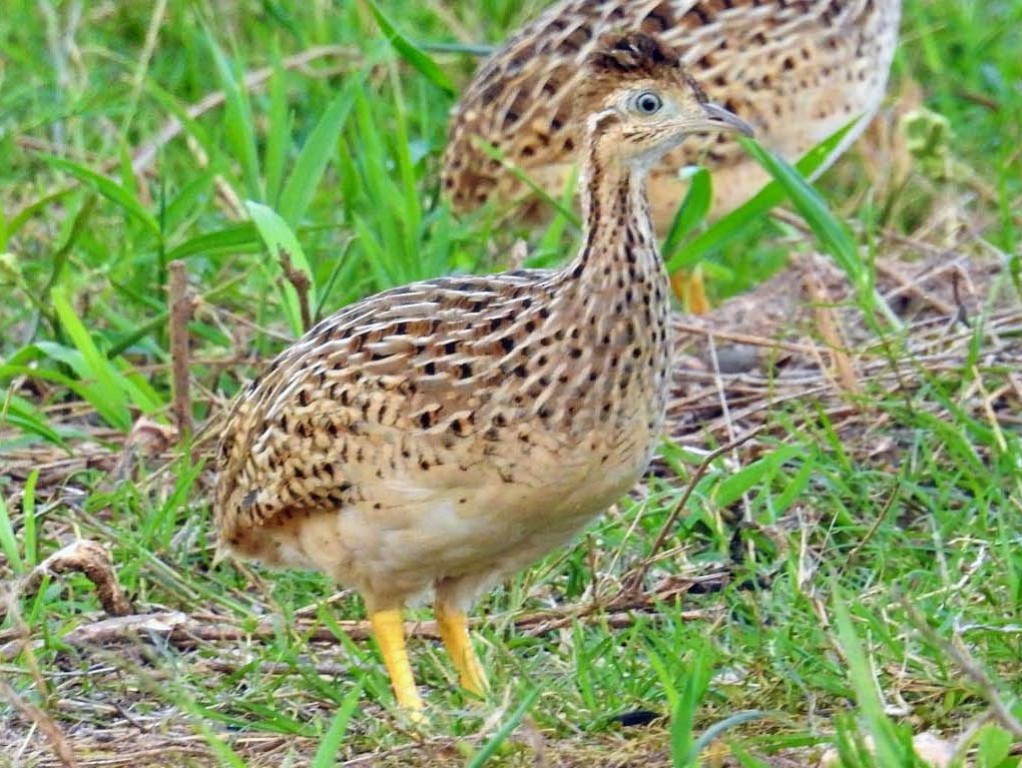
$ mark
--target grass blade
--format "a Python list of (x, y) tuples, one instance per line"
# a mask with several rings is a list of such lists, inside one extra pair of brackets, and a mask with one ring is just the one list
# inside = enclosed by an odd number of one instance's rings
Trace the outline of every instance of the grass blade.
[(780, 183), (785, 192), (817, 237), (858, 287), (868, 278), (866, 267), (862, 262), (856, 244), (848, 230), (831, 212), (818, 193), (795, 168), (774, 153), (768, 151), (752, 139), (741, 137), (740, 141), (747, 152)]
[(694, 729), (696, 713), (709, 684), (713, 669), (713, 659), (709, 645), (703, 642), (694, 649), (695, 658), (685, 673), (684, 686), (672, 708), (671, 731), (671, 750), (673, 765), (677, 768), (696, 768), (699, 759), (698, 743), (694, 738)]
[(481, 768), (488, 764), (489, 759), (493, 756), (501, 745), (518, 725), (531, 708), (538, 696), (538, 690), (532, 689), (525, 696), (519, 705), (497, 731), (471, 759), (465, 768)]
[(311, 768), (333, 768), (336, 764), (336, 758), (341, 748), (352, 716), (358, 704), (363, 692), (362, 685), (358, 684), (345, 698), (342, 704), (332, 719), (328, 730), (320, 744), (314, 757)]
[(38, 156), (51, 165), (65, 172), (97, 190), (102, 195), (122, 209), (127, 214), (144, 225), (154, 235), (159, 236), (162, 230), (155, 217), (146, 210), (132, 193), (108, 178), (86, 167), (72, 161), (53, 155), (42, 153)]
[[(692, 266), (712, 253), (720, 249), (785, 199), (785, 192), (781, 183), (775, 179), (747, 202), (712, 224), (707, 230), (682, 246), (668, 261), (668, 271), (673, 273), (680, 269)], [(805, 176), (811, 176), (828, 161), (854, 125), (854, 120), (811, 150), (797, 162), (795, 167)]]
[(279, 206), (279, 195), (283, 179), (285, 159), (292, 137), (292, 116), (288, 108), (285, 73), (281, 62), (279, 49), (275, 42), (271, 56), (273, 69), (269, 84), (270, 103), (268, 118), (269, 127), (266, 138), (266, 145), (263, 162), (266, 200), (272, 204)]
[(888, 320), (894, 328), (901, 328), (901, 323), (882, 299), (875, 295), (870, 284), (870, 273), (860, 254), (858, 247), (846, 226), (835, 217), (822, 198), (797, 169), (775, 154), (767, 151), (756, 142), (741, 136), (740, 141), (747, 152), (768, 171), (781, 186), (800, 214), (804, 218), (823, 247), (831, 255), (848, 277), (860, 299), (869, 303)]
[(705, 730), (691, 748), (691, 754), (698, 756), (725, 732), (729, 729), (745, 723), (763, 719), (767, 717), (767, 713), (759, 710), (747, 710), (736, 713), (716, 722)]
[(231, 149), (241, 165), (247, 197), (262, 201), (264, 196), (260, 179), (259, 161), (254, 129), (254, 122), (247, 94), (222, 50), (217, 44), (211, 32), (207, 29), (205, 34), (208, 47), (214, 59), (221, 86), (225, 94), (225, 103), (224, 126)]
[(299, 337), (305, 330), (302, 318), (302, 311), (298, 294), (293, 284), (284, 277), (280, 261), (281, 254), (286, 254), (293, 268), (305, 274), (309, 282), (308, 297), (310, 307), (317, 306), (315, 282), (309, 263), (294, 233), (283, 219), (269, 207), (248, 200), (246, 207), (258, 231), (269, 251), (271, 258), (263, 263), (264, 269), (277, 283), (280, 288), (283, 304), (292, 332)]
[(234, 253), (256, 251), (260, 244), (260, 238), (258, 230), (249, 221), (241, 224), (229, 226), (217, 231), (198, 235), (177, 245), (166, 254), (167, 261), (186, 258), (200, 253), (208, 255), (221, 252)]
[(454, 95), (456, 91), (455, 87), (446, 74), (423, 50), (397, 30), (395, 26), (376, 4), (373, 0), (365, 0), (382, 32), (394, 49), (413, 67), (431, 82), (450, 96)]
[(332, 155), (337, 138), (347, 119), (353, 105), (356, 91), (363, 87), (363, 77), (359, 75), (350, 79), (338, 95), (330, 104), (309, 136), (299, 155), (283, 189), (278, 207), (279, 215), (292, 227), (298, 226), (321, 179)]
[(25, 483), (22, 499), (23, 525), (23, 541), (24, 557), (27, 569), (33, 567), (38, 563), (38, 534), (35, 510), (35, 497), (36, 487), (40, 471), (35, 467), (30, 473)]
[(126, 396), (122, 388), (118, 384), (115, 372), (107, 358), (98, 349), (88, 331), (75, 312), (62, 286), (53, 288), (51, 296), (55, 311), (63, 328), (82, 357), (90, 379), (87, 389), (95, 395), (89, 399), (91, 403), (113, 426), (125, 431), (130, 428), (131, 420)]
[(900, 747), (897, 735), (892, 724), (886, 715), (878, 692), (876, 688), (871, 667), (854, 627), (845, 602), (834, 584), (835, 593), (833, 608), (838, 639), (848, 665), (848, 674), (861, 712), (872, 734), (879, 765), (890, 766), (913, 765), (911, 760)]
[(28, 434), (34, 434), (61, 447), (65, 447), (65, 443), (62, 437), (53, 429), (48, 424), (44, 414), (33, 406), (30, 402), (8, 392), (0, 389), (0, 428), (9, 425), (13, 426)]
[(26, 568), (19, 552), (13, 526), (3, 494), (0, 494), (0, 547), (9, 562), (11, 570), (17, 575), (24, 573)]
[(668, 261), (684, 240), (708, 215), (712, 201), (712, 179), (710, 173), (704, 168), (698, 168), (691, 177), (685, 199), (679, 207), (661, 249)]

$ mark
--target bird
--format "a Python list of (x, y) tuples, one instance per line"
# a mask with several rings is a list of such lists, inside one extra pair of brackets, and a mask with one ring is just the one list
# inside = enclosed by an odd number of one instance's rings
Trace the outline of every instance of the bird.
[(420, 719), (424, 708), (409, 662), (402, 622), (403, 608), (432, 593), (439, 631), (466, 692), (484, 697), (489, 684), (469, 637), (467, 610), (484, 591), (576, 537), (586, 524), (628, 491), (645, 472), (663, 428), (671, 368), (669, 285), (650, 219), (643, 177), (654, 162), (694, 133), (725, 131), (752, 134), (748, 124), (708, 99), (671, 48), (647, 34), (633, 33), (606, 37), (588, 56), (572, 119), (580, 120), (584, 238), (577, 255), (560, 269), (524, 269), (483, 276), (448, 276), (398, 287), (358, 301), (322, 321), (280, 354), (241, 392), (229, 410), (216, 455), (215, 518), (222, 549), (273, 566), (317, 569), (361, 594), (400, 709)]
[[(512, 168), (516, 166), (549, 195), (560, 197), (573, 172), (581, 140), (581, 126), (568, 118), (573, 95), (587, 76), (581, 65), (603, 32), (621, 27), (653, 34), (679, 51), (683, 62), (717, 102), (753, 125), (760, 143), (792, 162), (851, 121), (858, 120), (817, 173), (821, 172), (859, 136), (882, 101), (897, 40), (902, 0), (561, 0), (516, 33), (481, 66), (453, 108), (440, 185), (456, 211), (468, 212), (493, 199), (504, 202), (522, 201), (517, 210), (526, 222), (540, 222), (548, 208)], [(687, 142), (667, 154), (650, 172), (649, 189), (654, 225), (661, 236), (668, 231), (688, 186), (686, 168), (705, 165), (712, 173), (712, 217), (719, 217), (752, 197), (769, 179), (767, 172), (724, 134), (709, 134)], [(676, 283), (692, 311), (703, 314), (711, 308), (697, 276)], [(496, 149), (506, 162), (493, 155)]]

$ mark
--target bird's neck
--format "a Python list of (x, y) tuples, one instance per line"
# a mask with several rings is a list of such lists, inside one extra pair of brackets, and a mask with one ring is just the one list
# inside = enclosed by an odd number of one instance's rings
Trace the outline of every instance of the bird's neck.
[(656, 298), (666, 302), (667, 279), (651, 222), (645, 187), (645, 168), (605, 156), (598, 141), (589, 143), (583, 169), (582, 199), (585, 239), (578, 254), (564, 271), (573, 279), (578, 281), (584, 294), (609, 299), (618, 295), (631, 295), (640, 290), (664, 293)]

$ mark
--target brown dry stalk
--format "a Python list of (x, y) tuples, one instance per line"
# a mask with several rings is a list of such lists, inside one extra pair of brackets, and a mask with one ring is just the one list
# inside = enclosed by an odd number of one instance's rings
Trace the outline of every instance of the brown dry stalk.
[(677, 503), (671, 511), (659, 534), (650, 549), (649, 553), (631, 573), (623, 579), (622, 594), (639, 592), (643, 581), (656, 556), (670, 534), (700, 480), (715, 460), (747, 442), (764, 430), (766, 425), (760, 425), (709, 453), (698, 466)]
[(680, 320), (676, 316), (672, 321), (672, 328), (684, 333), (741, 344), (779, 350), (801, 355), (810, 354), (816, 350), (811, 345), (774, 338), (731, 331), (717, 327), (711, 324), (701, 325)]
[(839, 329), (839, 322), (832, 308), (832, 303), (822, 282), (811, 265), (803, 273), (804, 288), (813, 307), (813, 313), (819, 333), (829, 350), (839, 386), (848, 394), (859, 394), (861, 390), (852, 362)]
[(51, 743), (54, 752), (61, 764), (65, 768), (77, 768), (78, 764), (71, 746), (67, 739), (51, 716), (38, 707), (22, 699), (14, 689), (4, 680), (0, 679), (0, 698), (4, 699), (25, 718), (33, 722)]
[(174, 420), (181, 438), (186, 438), (192, 431), (191, 401), (189, 391), (189, 352), (188, 325), (192, 312), (192, 299), (188, 292), (186, 266), (183, 261), (175, 260), (168, 265), (170, 276), (168, 290), (170, 347), (172, 360), (172, 383)]
[(298, 298), (303, 332), (307, 331), (312, 325), (311, 311), (309, 297), (310, 279), (301, 269), (294, 266), (289, 252), (281, 246), (278, 250), (278, 259), (285, 277), (294, 288)]
[[(176, 118), (172, 118), (161, 129), (156, 136), (137, 149), (132, 155), (132, 170), (137, 175), (146, 169), (155, 159), (160, 149), (182, 132), (184, 125)], [(303, 69), (315, 61), (325, 58), (354, 58), (357, 54), (351, 47), (335, 45), (317, 46), (285, 58), (281, 62), (281, 67), (286, 70)], [(209, 111), (223, 105), (226, 99), (225, 91), (214, 91), (187, 108), (185, 112), (190, 120), (194, 120)], [(244, 87), (250, 91), (259, 88), (269, 80), (273, 72), (273, 67), (264, 67), (246, 73), (243, 78)]]
[(1002, 699), (996, 683), (989, 676), (983, 666), (970, 655), (957, 635), (950, 640), (945, 639), (933, 628), (920, 610), (906, 597), (900, 601), (902, 607), (908, 614), (916, 629), (931, 643), (941, 650), (960, 670), (969, 679), (976, 685), (991, 707), (991, 713), (995, 720), (1017, 740), (1022, 741), (1022, 723), (1014, 715), (1011, 707)]
[[(63, 641), (73, 646), (104, 646), (133, 640), (140, 637), (163, 636), (176, 645), (186, 647), (205, 642), (234, 642), (258, 640), (271, 640), (279, 636), (279, 626), (268, 621), (249, 629), (173, 611), (115, 617), (80, 626), (63, 636)], [(516, 628), (532, 636), (551, 633), (577, 621), (584, 623), (606, 623), (616, 628), (633, 624), (637, 614), (654, 615), (655, 606), (678, 597), (686, 591), (684, 583), (672, 578), (645, 594), (621, 593), (604, 606), (591, 605), (525, 614), (515, 619), (513, 623)], [(333, 643), (338, 640), (333, 630), (316, 622), (300, 621), (293, 624), (292, 631), (311, 642)], [(371, 623), (366, 620), (338, 620), (335, 625), (351, 640), (362, 641), (372, 638)], [(405, 621), (406, 636), (432, 639), (441, 639), (436, 621)], [(680, 613), (680, 617), (691, 620), (706, 618), (711, 614), (698, 610), (687, 610)], [(471, 624), (478, 628), (484, 620), (475, 618)]]
[(80, 539), (53, 553), (14, 584), (6, 600), (0, 603), (0, 620), (6, 615), (10, 607), (10, 603), (37, 591), (45, 576), (77, 572), (81, 573), (93, 583), (96, 588), (98, 598), (104, 610), (112, 616), (124, 616), (132, 613), (132, 606), (120, 585), (108, 554), (102, 546), (92, 540)]

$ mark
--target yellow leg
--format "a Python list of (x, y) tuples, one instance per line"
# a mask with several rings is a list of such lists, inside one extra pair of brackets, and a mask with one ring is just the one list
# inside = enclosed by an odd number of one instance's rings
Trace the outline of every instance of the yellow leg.
[(442, 640), (460, 677), (461, 685), (466, 691), (479, 696), (484, 696), (488, 689), (488, 684), (485, 673), (472, 646), (467, 627), (467, 618), (464, 612), (450, 609), (438, 601), (435, 606), (435, 614)]
[(371, 613), (370, 622), (390, 678), (398, 705), (410, 713), (413, 719), (417, 721), (422, 719), (423, 704), (416, 688), (406, 649), (402, 614), (400, 609), (390, 609)]
[(693, 314), (706, 314), (710, 312), (711, 306), (706, 292), (701, 268), (697, 266), (691, 273), (684, 270), (679, 270), (672, 275), (671, 282), (675, 295), (681, 300), (686, 310)]

